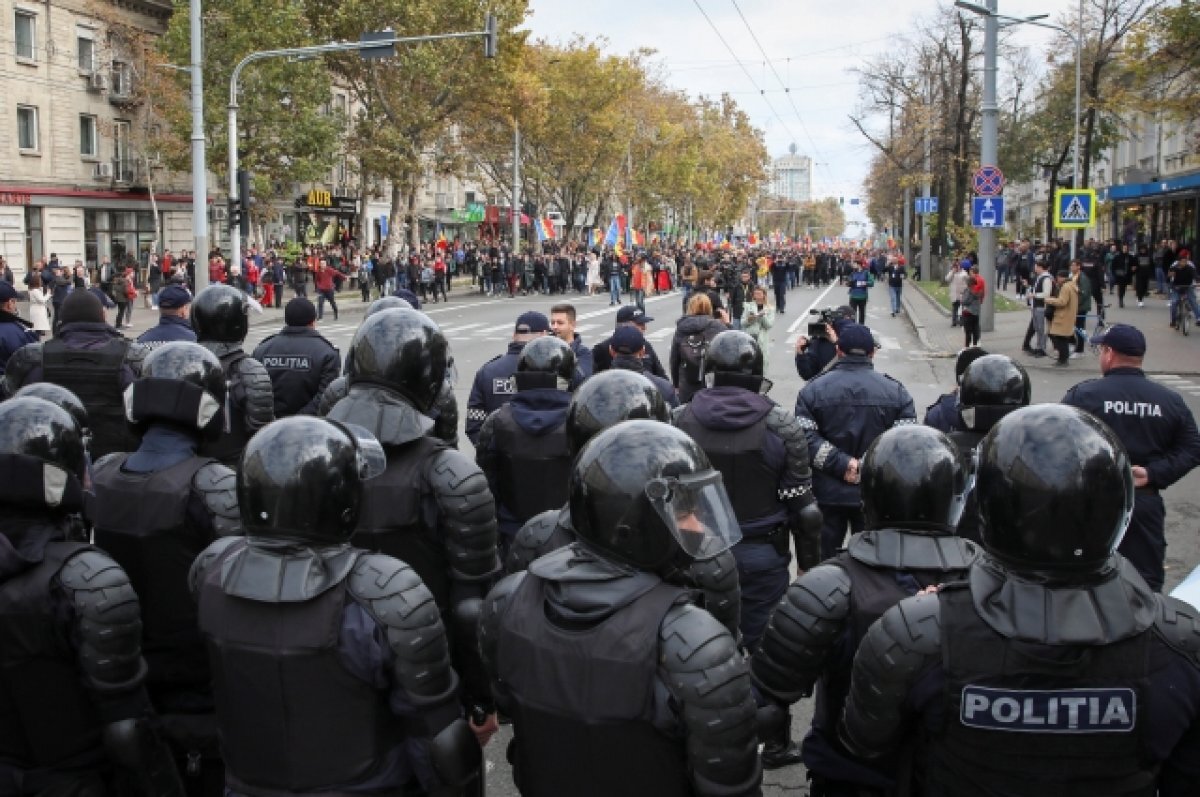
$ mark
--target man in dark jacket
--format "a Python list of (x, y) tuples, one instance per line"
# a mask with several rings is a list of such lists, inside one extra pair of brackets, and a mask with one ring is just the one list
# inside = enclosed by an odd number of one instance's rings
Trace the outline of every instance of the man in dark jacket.
[(593, 354), (591, 349), (583, 345), (582, 337), (575, 331), (577, 314), (574, 305), (564, 303), (555, 305), (550, 309), (550, 325), (552, 333), (569, 345), (574, 353), (576, 366), (580, 381), (592, 375), (593, 371)]
[[(633, 326), (645, 336), (647, 323), (655, 320), (638, 308), (631, 305), (619, 308), (616, 318), (615, 329), (619, 329), (623, 326)], [(609, 350), (611, 337), (598, 342), (592, 349), (593, 363), (594, 372), (598, 373), (612, 367), (612, 357)], [(646, 367), (649, 372), (665, 379), (667, 375), (651, 344), (646, 342)]]
[(264, 339), (253, 352), (253, 358), (263, 364), (272, 382), (275, 417), (279, 418), (299, 414), (316, 414), (320, 399), (326, 388), (340, 374), (341, 358), (337, 349), (316, 330), (316, 310), (308, 298), (296, 297), (289, 301), (284, 314), (286, 326), (277, 334)]
[(862, 325), (848, 324), (838, 333), (838, 362), (822, 376), (809, 382), (798, 394), (796, 414), (805, 430), (814, 477), (813, 487), (823, 515), (821, 559), (826, 559), (841, 547), (848, 528), (855, 534), (863, 530), (863, 522), (859, 484), (859, 462), (872, 442), (890, 427), (917, 422), (912, 398), (901, 383), (874, 370), (872, 360), (875, 348), (871, 330)]
[(17, 315), (17, 303), (20, 295), (9, 282), (0, 282), (0, 379), (5, 375), (5, 367), (10, 356), (25, 345), (38, 342), (38, 335), (32, 331), (32, 325)]
[(7, 363), (5, 377), (8, 394), (12, 395), (26, 384), (45, 381), (60, 385), (75, 393), (87, 408), (93, 433), (91, 452), (95, 460), (112, 452), (131, 451), (137, 448), (138, 438), (125, 418), (124, 391), (136, 378), (145, 349), (134, 345), (106, 322), (99, 300), (90, 292), (73, 292), (64, 303), (61, 312), (61, 326), (55, 338), (25, 346), (14, 353)]
[(513, 398), (516, 392), (512, 377), (517, 369), (520, 353), (528, 341), (548, 334), (550, 330), (550, 320), (541, 312), (529, 311), (521, 315), (517, 320), (512, 338), (505, 353), (493, 358), (479, 368), (475, 375), (468, 401), (465, 431), (472, 444), (476, 443), (480, 429), (489, 415)]
[(138, 343), (150, 348), (155, 348), (169, 342), (196, 342), (196, 336), (189, 321), (189, 311), (192, 299), (191, 293), (184, 287), (179, 285), (170, 285), (159, 292), (158, 305), (160, 312), (160, 320), (158, 325), (147, 330), (137, 339)]
[(667, 406), (673, 409), (679, 405), (679, 399), (676, 391), (670, 381), (647, 370), (647, 361), (646, 356), (647, 344), (641, 331), (634, 325), (618, 327), (609, 340), (609, 352), (612, 359), (612, 368), (634, 371), (648, 378), (658, 390)]

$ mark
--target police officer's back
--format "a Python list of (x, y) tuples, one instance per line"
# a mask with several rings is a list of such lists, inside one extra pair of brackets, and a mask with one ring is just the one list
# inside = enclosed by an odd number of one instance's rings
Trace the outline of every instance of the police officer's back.
[(513, 376), (517, 370), (520, 352), (528, 341), (548, 334), (550, 330), (550, 321), (544, 314), (534, 311), (529, 311), (522, 314), (517, 320), (512, 338), (505, 353), (490, 360), (478, 369), (474, 378), (468, 401), (465, 431), (473, 445), (477, 442), (480, 428), (489, 415), (512, 399), (516, 392)]
[(513, 380), (518, 394), (490, 415), (480, 429), (476, 444), (476, 462), (486, 475), (496, 501), (502, 556), (520, 526), (541, 512), (562, 506), (566, 501), (570, 461), (565, 424), (570, 397), (568, 389), (577, 369), (573, 349), (558, 337), (544, 336), (524, 345)]
[(915, 423), (915, 412), (911, 396), (901, 383), (884, 374), (875, 371), (872, 363), (875, 347), (871, 331), (865, 326), (846, 324), (838, 334), (838, 360), (828, 371), (805, 385), (797, 397), (796, 414), (805, 430), (813, 475), (813, 487), (823, 515), (821, 558), (828, 558), (842, 544), (848, 527), (854, 533), (862, 530), (859, 484), (860, 459), (874, 439), (893, 426)]
[(19, 397), (0, 404), (0, 539), (0, 729), (0, 791), (9, 795), (62, 794), (103, 796), (117, 793), (110, 788), (114, 768), (148, 794), (182, 795), (182, 788), (168, 751), (150, 732), (152, 709), (144, 687), (147, 666), (142, 658), (141, 615), (138, 599), (125, 572), (106, 553), (70, 537), (74, 515), (82, 510), (85, 449), (81, 432), (69, 412), (37, 397)]
[(327, 418), (364, 427), (381, 442), (387, 459), (386, 470), (364, 488), (356, 541), (360, 547), (393, 556), (411, 565), (437, 601), (452, 637), (455, 667), (464, 679), (464, 698), (471, 706), (490, 707), (489, 689), (479, 665), (475, 634), (478, 605), (500, 568), (497, 553), (496, 509), (486, 478), (474, 462), (438, 438), (429, 435), (435, 424), (427, 415), (445, 385), (449, 343), (433, 321), (417, 310), (387, 309), (365, 320), (351, 341), (350, 393), (334, 406)]
[[(1023, 367), (1005, 355), (987, 355), (970, 362), (961, 378), (956, 404), (958, 430), (948, 435), (968, 463), (972, 462), (978, 445), (987, 433), (1002, 417), (1031, 403), (1031, 385), (1028, 375)], [(973, 492), (968, 496), (966, 508), (958, 525), (959, 536), (976, 542), (980, 540), (977, 504)]]
[(977, 482), (984, 555), (970, 567), (966, 581), (900, 602), (871, 627), (857, 654), (840, 738), (852, 752), (871, 758), (906, 747), (917, 794), (1027, 796), (1078, 794), (1180, 797), (1200, 791), (1200, 638), (1195, 611), (1184, 603), (1154, 594), (1130, 563), (1115, 552), (1133, 503), (1133, 480), (1127, 455), (1112, 431), (1086, 412), (1061, 405), (1036, 405), (1009, 414), (992, 429), (981, 445)]
[(1124, 324), (1111, 326), (1106, 333), (1091, 342), (1099, 348), (1103, 378), (1083, 382), (1071, 388), (1062, 402), (1087, 410), (1105, 422), (1116, 434), (1129, 453), (1135, 480), (1135, 501), (1131, 522), (1119, 548), (1153, 589), (1160, 591), (1164, 583), (1165, 531), (1165, 508), (1160, 494), (1200, 464), (1200, 436), (1192, 413), (1180, 395), (1166, 386), (1147, 378), (1141, 366), (1146, 346), (1144, 335), (1134, 327)]
[(761, 774), (756, 749), (753, 696), (735, 640), (709, 613), (691, 604), (676, 579), (696, 556), (716, 553), (737, 540), (737, 525), (717, 472), (711, 469), (702, 451), (684, 432), (654, 421), (631, 420), (600, 433), (580, 453), (571, 472), (571, 521), (581, 541), (535, 561), (528, 571), (507, 577), (488, 595), (480, 625), (480, 644), (499, 706), (513, 718), (514, 779), (523, 795), (612, 795), (759, 794)]
[(58, 320), (58, 333), (53, 339), (25, 346), (14, 353), (7, 364), (5, 377), (8, 395), (13, 395), (25, 384), (42, 381), (55, 383), (73, 392), (87, 407), (92, 424), (93, 434), (91, 453), (97, 458), (116, 451), (133, 451), (137, 446), (137, 436), (125, 419), (123, 393), (136, 377), (140, 360), (146, 351), (124, 337), (105, 321), (104, 311), (98, 299), (88, 291), (75, 291), (64, 301)]
[[(322, 393), (339, 374), (341, 367), (341, 357), (337, 350), (316, 328), (316, 309), (309, 300), (303, 297), (296, 297), (288, 302), (284, 312), (285, 326), (278, 334), (267, 337), (254, 349), (253, 358), (263, 364), (271, 379), (274, 398), (274, 415), (278, 418), (299, 414), (316, 414)], [(389, 297), (393, 301), (403, 301)]]
[(198, 342), (217, 356), (221, 363), (228, 383), (224, 428), (212, 441), (205, 441), (201, 452), (235, 468), (246, 443), (255, 432), (274, 420), (274, 399), (270, 377), (261, 363), (244, 352), (242, 345), (248, 332), (249, 303), (244, 292), (229, 285), (214, 284), (200, 291), (193, 300), (191, 318)]
[(137, 339), (138, 344), (148, 348), (154, 348), (169, 342), (195, 342), (197, 338), (189, 319), (189, 313), (192, 297), (187, 288), (180, 285), (168, 285), (159, 292), (158, 303), (160, 314), (159, 323), (142, 333)]
[(812, 728), (802, 744), (803, 759), (816, 794), (882, 795), (894, 787), (891, 761), (870, 766), (848, 754), (837, 738), (836, 728), (849, 687), (849, 675), (855, 652), (871, 624), (890, 607), (927, 586), (959, 579), (979, 553), (977, 547), (953, 534), (969, 488), (967, 464), (950, 440), (934, 429), (911, 425), (886, 431), (871, 446), (863, 459), (862, 486), (866, 530), (852, 537), (845, 551), (803, 574), (793, 583), (777, 609), (751, 667), (757, 688), (773, 702), (785, 707), (810, 693), (819, 684)]
[(293, 417), (272, 423), (249, 442), (237, 479), (241, 513), (248, 536), (215, 541), (195, 562), (190, 579), (209, 653), (229, 791), (243, 794), (430, 793), (444, 785), (457, 786), (477, 773), (480, 747), (460, 716), (457, 678), (449, 662), (447, 637), (432, 596), (411, 567), (389, 556), (369, 553), (348, 543), (356, 527), (364, 482), (383, 469), (383, 454), (367, 433), (312, 417)]

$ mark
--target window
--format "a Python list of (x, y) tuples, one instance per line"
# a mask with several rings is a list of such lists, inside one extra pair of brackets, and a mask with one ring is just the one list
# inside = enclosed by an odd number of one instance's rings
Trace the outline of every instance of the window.
[(94, 115), (80, 115), (80, 156), (87, 158), (94, 158), (98, 155), (97, 144), (97, 120)]
[(131, 182), (133, 165), (130, 148), (130, 138), (131, 126), (130, 121), (116, 120), (113, 127), (114, 139), (114, 178), (122, 182)]
[(113, 60), (111, 64), (111, 95), (118, 97), (128, 97), (131, 93), (130, 71), (127, 64), (117, 60)]
[(95, 65), (95, 40), (89, 35), (84, 35), (81, 33), (77, 35), (77, 65), (79, 71), (90, 74), (94, 71)]
[(34, 61), (36, 53), (35, 46), (35, 29), (36, 15), (27, 11), (17, 10), (15, 14), (15, 53), (18, 60)]
[(36, 152), (38, 148), (38, 127), (37, 108), (32, 106), (23, 106), (19, 105), (17, 110), (18, 124), (18, 147), (23, 152)]

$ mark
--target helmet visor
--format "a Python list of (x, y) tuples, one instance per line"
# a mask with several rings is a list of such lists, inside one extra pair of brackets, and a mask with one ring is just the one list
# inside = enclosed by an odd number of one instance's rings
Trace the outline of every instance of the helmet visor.
[(692, 560), (708, 559), (727, 550), (741, 539), (741, 533), (718, 470), (703, 473), (653, 479), (646, 485), (645, 492), (651, 504), (673, 536), (682, 551)]

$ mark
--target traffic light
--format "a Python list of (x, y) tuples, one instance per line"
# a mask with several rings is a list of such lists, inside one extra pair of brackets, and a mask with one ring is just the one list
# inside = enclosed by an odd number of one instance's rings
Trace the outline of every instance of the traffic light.
[(248, 238), (250, 234), (250, 209), (254, 203), (251, 193), (252, 174), (246, 170), (239, 169), (237, 175), (239, 200), (240, 204), (238, 216), (238, 228), (242, 238)]
[(228, 198), (228, 222), (231, 231), (236, 228), (240, 228), (241, 210), (241, 203), (238, 199)]

